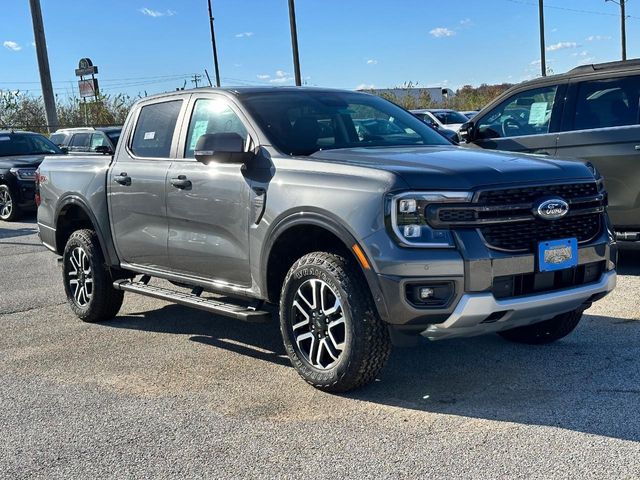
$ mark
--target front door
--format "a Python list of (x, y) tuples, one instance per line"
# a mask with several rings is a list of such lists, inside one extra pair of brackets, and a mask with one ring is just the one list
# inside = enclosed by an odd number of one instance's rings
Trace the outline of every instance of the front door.
[(108, 174), (108, 196), (111, 225), (116, 248), (119, 258), (127, 263), (153, 268), (166, 269), (170, 268), (167, 249), (168, 225), (166, 214), (166, 180), (173, 156), (176, 125), (183, 102), (182, 99), (144, 105), (139, 111), (134, 129), (128, 144), (120, 147), (116, 156), (116, 160)]
[(183, 148), (183, 158), (178, 158), (172, 163), (167, 180), (167, 213), (169, 224), (169, 254), (173, 270), (211, 280), (244, 287), (252, 286), (249, 263), (249, 247), (250, 185), (243, 173), (242, 165), (217, 163), (203, 164), (195, 160), (194, 151), (198, 139), (205, 134), (235, 132), (248, 139), (248, 132), (240, 113), (224, 96), (212, 94), (200, 94), (192, 99), (189, 109), (192, 113), (188, 121), (187, 133)]
[(553, 156), (556, 151), (557, 135), (554, 126), (559, 120), (563, 105), (560, 100), (563, 96), (565, 84), (544, 86), (516, 93), (480, 118), (474, 119), (475, 129), (473, 144), (482, 148)]

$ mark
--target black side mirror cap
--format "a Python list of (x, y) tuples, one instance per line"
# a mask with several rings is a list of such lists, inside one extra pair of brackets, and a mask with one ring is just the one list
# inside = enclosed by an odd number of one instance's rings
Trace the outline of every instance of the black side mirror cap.
[(194, 154), (196, 160), (202, 163), (216, 162), (221, 163), (245, 163), (253, 156), (253, 152), (245, 152), (245, 139), (237, 133), (216, 133), (214, 134), (205, 134), (199, 137), (196, 146)]

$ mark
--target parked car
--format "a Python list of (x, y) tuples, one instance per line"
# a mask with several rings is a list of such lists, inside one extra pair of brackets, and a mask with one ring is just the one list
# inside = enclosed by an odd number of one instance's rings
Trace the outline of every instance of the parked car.
[(457, 132), (462, 125), (469, 119), (459, 112), (449, 109), (417, 109), (412, 111), (413, 114), (424, 114), (425, 118), (428, 117), (441, 128), (449, 129)]
[(471, 119), (476, 116), (479, 112), (479, 110), (470, 110), (468, 111), (461, 111), (460, 113), (467, 117), (469, 119)]
[(464, 125), (460, 132), (461, 138), (470, 145), (488, 149), (533, 153), (550, 157), (573, 158), (588, 162), (600, 171), (606, 180), (611, 219), (621, 245), (640, 248), (640, 60), (629, 61), (580, 66), (564, 74), (539, 78), (513, 87), (484, 108), (473, 120)]
[(72, 154), (79, 153), (87, 153), (112, 154), (115, 150), (117, 144), (121, 133), (122, 127), (118, 126), (116, 127), (86, 127), (59, 129), (50, 137), (52, 142)]
[[(125, 291), (159, 298), (241, 320), (270, 321), (270, 304), (279, 306), (280, 328), (291, 363), (307, 383), (326, 391), (346, 391), (373, 381), (389, 356), (392, 340), (405, 340), (421, 334), (430, 339), (461, 337), (496, 332), (513, 342), (548, 343), (568, 335), (580, 321), (583, 311), (615, 286), (615, 249), (608, 229), (602, 181), (584, 164), (456, 147), (405, 110), (377, 96), (347, 91), (289, 87), (182, 90), (143, 99), (131, 109), (114, 157), (76, 156), (62, 163), (47, 158), (40, 167), (38, 223), (42, 243), (62, 258), (62, 279), (69, 305), (80, 319), (92, 322), (110, 319), (119, 311)], [(355, 124), (375, 126), (376, 135), (361, 138)], [(166, 279), (187, 289), (168, 288), (151, 281), (152, 277)], [(387, 132), (384, 121), (395, 126)]]
[(434, 129), (440, 134), (449, 140), (453, 143), (457, 144), (459, 141), (459, 139), (456, 131), (443, 127), (437, 120), (434, 116), (423, 110), (409, 110), (413, 115)]
[(36, 170), (46, 155), (62, 155), (62, 151), (44, 136), (36, 133), (21, 131), (0, 131), (0, 221), (16, 221), (24, 211), (34, 209), (36, 205), (34, 201)]

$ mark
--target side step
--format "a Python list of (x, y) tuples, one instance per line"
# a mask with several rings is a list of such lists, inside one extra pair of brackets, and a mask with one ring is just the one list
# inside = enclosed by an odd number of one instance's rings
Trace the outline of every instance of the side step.
[(187, 293), (179, 292), (147, 284), (149, 278), (145, 276), (138, 282), (128, 279), (118, 280), (112, 284), (115, 289), (131, 292), (143, 295), (168, 301), (174, 303), (207, 311), (216, 314), (240, 320), (255, 323), (260, 323), (270, 321), (272, 317), (271, 313), (267, 311), (258, 309), (254, 307), (222, 302), (217, 300), (201, 298), (202, 289), (194, 288), (193, 293)]

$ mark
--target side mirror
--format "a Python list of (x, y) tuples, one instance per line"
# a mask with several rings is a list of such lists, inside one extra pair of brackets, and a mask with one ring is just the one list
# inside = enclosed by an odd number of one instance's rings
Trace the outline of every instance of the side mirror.
[(95, 152), (98, 153), (104, 154), (105, 155), (109, 155), (113, 154), (113, 152), (109, 146), (104, 145), (100, 145), (95, 148)]
[(461, 126), (458, 132), (458, 136), (461, 142), (466, 143), (471, 143), (474, 139), (475, 130), (475, 126), (473, 121), (468, 121)]
[(195, 157), (197, 161), (206, 164), (210, 162), (227, 163), (244, 163), (252, 157), (253, 153), (249, 152), (245, 152), (245, 141), (242, 136), (236, 133), (216, 133), (214, 134), (205, 134), (199, 137), (195, 150)]
[(69, 148), (67, 147), (61, 147), (63, 146), (59, 147), (63, 154), (65, 154), (65, 155), (69, 153)]

